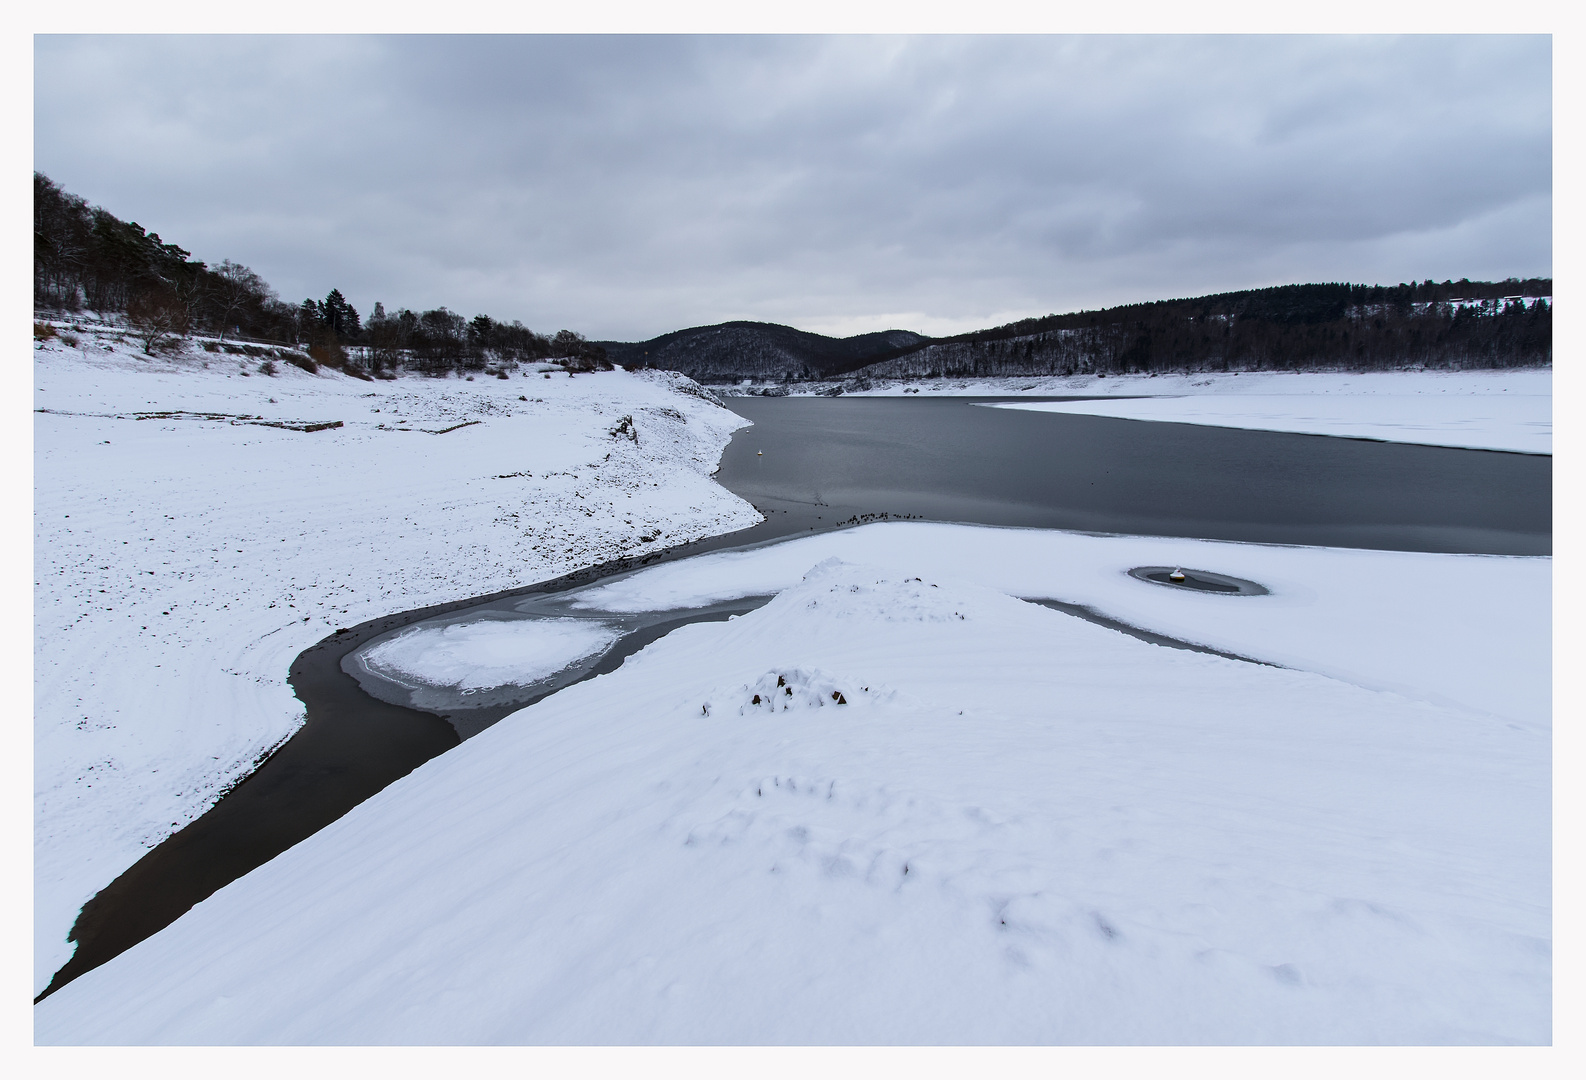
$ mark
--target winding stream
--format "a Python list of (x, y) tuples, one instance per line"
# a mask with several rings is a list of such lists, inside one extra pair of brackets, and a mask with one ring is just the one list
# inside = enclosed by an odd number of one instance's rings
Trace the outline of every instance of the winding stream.
[[(423, 763), (507, 715), (580, 680), (613, 670), (628, 656), (679, 626), (750, 612), (770, 597), (749, 597), (708, 608), (619, 615), (570, 609), (567, 594), (646, 565), (890, 517), (1228, 540), (1427, 551), (1535, 555), (1551, 553), (1551, 457), (976, 407), (972, 398), (735, 398), (730, 406), (755, 424), (738, 432), (724, 453), (717, 480), (765, 513), (764, 523), (637, 559), (623, 559), (508, 592), (384, 616), (334, 634), (302, 653), (288, 678), (307, 711), (305, 726), (206, 813), (156, 847), (85, 905), (71, 933), (78, 949), (40, 998), (165, 927), (200, 900), (315, 832)], [(527, 685), (440, 696), (382, 676), (359, 652), (413, 626), (437, 627), (480, 619), (599, 618), (619, 632), (613, 645)], [(1043, 599), (1043, 604), (1159, 644), (1212, 651), (1123, 624), (1089, 608)]]

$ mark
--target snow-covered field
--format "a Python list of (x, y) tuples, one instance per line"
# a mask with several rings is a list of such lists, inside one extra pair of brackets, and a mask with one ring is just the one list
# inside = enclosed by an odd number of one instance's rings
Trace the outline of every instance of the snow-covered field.
[[(702, 606), (738, 597), (777, 593), (796, 584), (807, 567), (825, 559), (906, 567), (917, 574), (964, 581), (1020, 597), (1049, 598), (1086, 606), (1126, 623), (1193, 643), (1432, 702), (1490, 713), (1502, 719), (1547, 726), (1551, 713), (1551, 558), (1372, 551), (921, 523), (888, 523), (713, 554), (642, 569), (577, 594), (590, 611), (626, 612)], [(1234, 597), (1153, 585), (1127, 576), (1130, 567), (1165, 563), (1255, 580), (1273, 590), (1265, 597)]]
[[(1147, 395), (1133, 400), (1007, 403), (995, 407), (1350, 437), (1436, 445), (1550, 454), (1552, 450), (1552, 370), (1519, 369), (1508, 371), (1342, 373), (1260, 373), (976, 380), (936, 380), (911, 386), (923, 395), (1103, 395), (1110, 399)], [(894, 396), (910, 391), (911, 385), (895, 384), (865, 393)]]
[[(892, 522), (660, 564), (583, 591), (581, 614), (621, 616), (778, 593), (750, 615), (675, 630), (609, 673), (554, 694), (449, 751), (35, 1008), (39, 1043), (844, 1043), (1546, 1043), (1552, 1038), (1550, 559), (1414, 554)], [(295, 654), (333, 630), (373, 616), (522, 585), (589, 564), (751, 525), (759, 515), (709, 479), (738, 418), (690, 393), (686, 381), (624, 374), (367, 382), (204, 353), (148, 362), (127, 345), (84, 337), (35, 352), (35, 548), (36, 986), (66, 960), (76, 908), (158, 840), (198, 814), (302, 719), (283, 677)], [(370, 660), (417, 682), (525, 681), (604, 646), (608, 625), (594, 619), (459, 623), (391, 637)], [(1211, 394), (1216, 401), (1276, 397), (1546, 397), (1548, 373), (1520, 373), (1106, 379), (1024, 392)], [(1267, 596), (1200, 595), (1127, 577), (1140, 564), (1177, 564), (1261, 581)], [(1162, 648), (1018, 598), (1053, 598), (1265, 664)]]
[(1142, 395), (1285, 395), (1308, 394), (1471, 395), (1502, 394), (1549, 395), (1552, 382), (1552, 368), (1503, 370), (1344, 372), (1254, 372), (1004, 377), (973, 379), (927, 379), (903, 381), (876, 381), (871, 390), (850, 392), (862, 396), (940, 395), (945, 396), (995, 396), (1083, 394), (1089, 396), (1128, 397)]
[[(745, 617), (674, 631), (608, 675), (574, 686), (510, 717), (424, 767), (37, 1007), (39, 1042), (617, 1042), (1542, 1043), (1551, 1040), (1550, 724), (1547, 711), (1549, 559), (1347, 551), (903, 523), (868, 527), (648, 568), (583, 594), (590, 611), (648, 610), (779, 589), (777, 600)], [(1284, 665), (1265, 666), (1151, 645), (1014, 597), (1048, 596), (1086, 604), (1138, 625)], [(1126, 577), (1129, 565), (1174, 562), (1262, 581), (1270, 596), (1189, 594)]]
[(1361, 395), (1291, 396), (1184, 397), (1095, 402), (1042, 402), (997, 404), (992, 407), (1115, 417), (1134, 420), (1161, 421), (1481, 449), (1552, 454), (1551, 398), (1515, 396), (1456, 397)]
[[(527, 584), (600, 562), (754, 524), (756, 511), (709, 479), (724, 445), (743, 420), (660, 377), (647, 379), (624, 373), (363, 382), (333, 372), (313, 375), (281, 362), (274, 377), (258, 373), (258, 361), (190, 348), (181, 358), (150, 360), (112, 334), (83, 332), (74, 348), (55, 338), (34, 352), (35, 728), (35, 983), (40, 990), (73, 948), (65, 939), (81, 905), (153, 845), (201, 812), (301, 723), (301, 706), (284, 681), (297, 653), (337, 628), (379, 615)], [(340, 427), (306, 432), (258, 423), (342, 421)]]

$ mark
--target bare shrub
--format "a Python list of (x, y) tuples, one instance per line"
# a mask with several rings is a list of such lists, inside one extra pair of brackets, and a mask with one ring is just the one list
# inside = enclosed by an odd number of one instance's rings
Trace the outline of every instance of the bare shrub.
[(185, 336), (192, 320), (187, 306), (175, 293), (154, 291), (141, 294), (127, 304), (127, 319), (137, 338), (143, 342), (145, 354), (153, 356), (155, 349), (169, 339), (178, 339)]
[(346, 366), (346, 353), (336, 341), (325, 342), (309, 346), (308, 355), (318, 364), (339, 368)]

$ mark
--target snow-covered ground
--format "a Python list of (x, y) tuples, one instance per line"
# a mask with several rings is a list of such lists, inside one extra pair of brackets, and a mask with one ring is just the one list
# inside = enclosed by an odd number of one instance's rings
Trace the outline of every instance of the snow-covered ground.
[[(1257, 395), (1333, 394), (1442, 395), (1518, 394), (1543, 397), (1551, 393), (1552, 369), (1506, 369), (1502, 370), (1346, 372), (1254, 372), (1006, 377), (975, 379), (927, 379), (903, 381), (876, 381), (871, 390), (850, 392), (863, 396), (939, 395), (944, 396), (1043, 396), (1073, 394), (1116, 397), (1253, 394)], [(816, 384), (794, 384), (794, 392), (807, 385), (813, 390)]]
[[(258, 372), (259, 360), (190, 348), (182, 358), (151, 360), (104, 328), (43, 343), (34, 353), (35, 727), (35, 982), (38, 990), (72, 953), (66, 935), (81, 905), (153, 845), (201, 812), (301, 723), (301, 706), (284, 681), (291, 659), (336, 628), (384, 614), (527, 584), (598, 562), (754, 524), (756, 512), (709, 478), (740, 418), (686, 391), (686, 380), (610, 373), (364, 382), (329, 372), (314, 376), (278, 360), (274, 377)], [(309, 431), (261, 424), (334, 422), (342, 427)]]
[[(1550, 726), (1547, 709), (1549, 560), (1314, 549), (905, 523), (879, 525), (648, 568), (583, 594), (591, 612), (647, 610), (780, 589), (771, 604), (731, 622), (693, 624), (652, 644), (613, 673), (576, 685), (510, 717), (422, 768), (37, 1007), (39, 1042), (642, 1042), (1537, 1043), (1551, 1040)], [(1139, 625), (1285, 666), (1267, 666), (1153, 646), (1015, 596), (1068, 599)], [(1129, 565), (1177, 563), (1262, 581), (1269, 596), (1198, 595), (1128, 578)]]
[(927, 396), (962, 395), (1103, 395), (1110, 400), (1074, 402), (1015, 402), (995, 407), (1374, 439), (1425, 444), (1550, 454), (1552, 449), (1552, 374), (1550, 369), (1518, 369), (1503, 371), (1343, 373), (1259, 373), (975, 380), (936, 380), (914, 384), (890, 384), (864, 393), (873, 396), (893, 396), (916, 391)]
[(1542, 454), (1552, 453), (1552, 406), (1550, 394), (1390, 395), (1341, 391), (1330, 394), (1195, 396), (1100, 401), (1000, 403), (988, 407), (1106, 416), (1137, 420), (1161, 421)]
[[(1361, 551), (895, 522), (659, 565), (583, 591), (586, 615), (695, 607), (748, 595), (780, 594), (751, 615), (673, 632), (606, 674), (524, 709), (425, 766), (36, 1008), (38, 1042), (1193, 1042), (1536, 1043), (1551, 1039), (1550, 559)], [(667, 376), (597, 375), (364, 382), (201, 352), (149, 362), (128, 345), (86, 335), (35, 352), (35, 560), (36, 987), (71, 954), (64, 938), (81, 903), (239, 778), (302, 718), (283, 677), (293, 656), (340, 625), (544, 579), (577, 567), (750, 525), (759, 515), (708, 478), (738, 420)], [(422, 628), (383, 643), (387, 673), (432, 682), (526, 680), (602, 646), (604, 623), (581, 619)], [(1097, 380), (936, 392), (1420, 398), (1548, 395), (1548, 372)], [(1139, 564), (1177, 564), (1261, 581), (1268, 596), (1199, 595), (1127, 577)], [(1017, 597), (1080, 603), (1122, 621), (1277, 667), (1153, 646)]]
[(1313, 395), (1155, 398), (1127, 401), (1002, 403), (990, 407), (1019, 409), (1334, 436), (1457, 447), (1552, 454), (1551, 398), (1515, 396), (1449, 397), (1340, 394), (1323, 398)]
[[(887, 523), (698, 557), (639, 570), (577, 594), (591, 611), (623, 612), (698, 607), (739, 597), (774, 594), (795, 584), (805, 569), (824, 559), (909, 567), (913, 573), (965, 581), (1020, 597), (1049, 598), (1086, 606), (1121, 621), (1182, 640), (1427, 701), (1486, 712), (1504, 719), (1547, 726), (1551, 713), (1551, 558), (1393, 552), (921, 523)], [(1237, 597), (1179, 589), (1136, 580), (1126, 571), (1142, 565), (1178, 565), (1254, 580), (1272, 590), (1266, 597)]]

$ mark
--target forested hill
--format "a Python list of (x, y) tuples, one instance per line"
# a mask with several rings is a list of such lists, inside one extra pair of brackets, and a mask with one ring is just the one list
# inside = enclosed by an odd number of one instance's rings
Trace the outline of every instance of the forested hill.
[(719, 382), (748, 378), (784, 380), (824, 378), (908, 353), (933, 340), (908, 331), (891, 330), (838, 339), (775, 324), (739, 321), (675, 331), (641, 343), (598, 342), (611, 360), (628, 368), (653, 367), (679, 371), (694, 377)]
[(404, 369), (436, 373), (547, 360), (571, 370), (610, 368), (604, 354), (580, 334), (564, 328), (551, 337), (481, 313), (469, 320), (445, 307), (419, 312), (400, 307), (388, 313), (379, 301), (366, 318), (335, 288), (321, 301), (284, 302), (255, 271), (226, 259), (214, 268), (191, 258), (188, 251), (67, 191), (43, 174), (34, 172), (34, 311), (71, 318), (85, 310), (122, 319), (145, 341), (145, 351), (177, 347), (194, 331), (218, 336), (206, 349), (222, 348), (227, 336), (307, 348), (302, 364), (325, 363), (361, 376)]
[(638, 344), (601, 342), (613, 359), (630, 367), (663, 367), (708, 381), (816, 379), (842, 377), (970, 377), (1155, 371), (1440, 368), (1497, 368), (1551, 364), (1551, 279), (1506, 280), (1501, 282), (1433, 281), (1392, 286), (1307, 283), (1027, 319), (990, 329), (936, 339), (897, 330), (837, 340), (772, 324), (740, 322), (682, 330)]
[(1385, 286), (1334, 284), (1291, 285), (1027, 319), (982, 331), (934, 339), (901, 329), (837, 339), (770, 323), (736, 322), (679, 330), (639, 343), (593, 342), (565, 328), (551, 337), (480, 313), (469, 320), (445, 307), (419, 312), (376, 304), (366, 319), (334, 288), (323, 301), (285, 302), (251, 269), (225, 260), (213, 268), (190, 258), (189, 252), (60, 188), (45, 175), (34, 173), (34, 291), (36, 311), (70, 315), (83, 309), (118, 314), (144, 331), (147, 352), (199, 330), (227, 336), (304, 346), (312, 359), (362, 374), (408, 369), (437, 373), (550, 359), (576, 371), (622, 365), (674, 370), (707, 381), (1013, 376), (1175, 371), (1522, 367), (1551, 364), (1551, 279), (1425, 282)]

